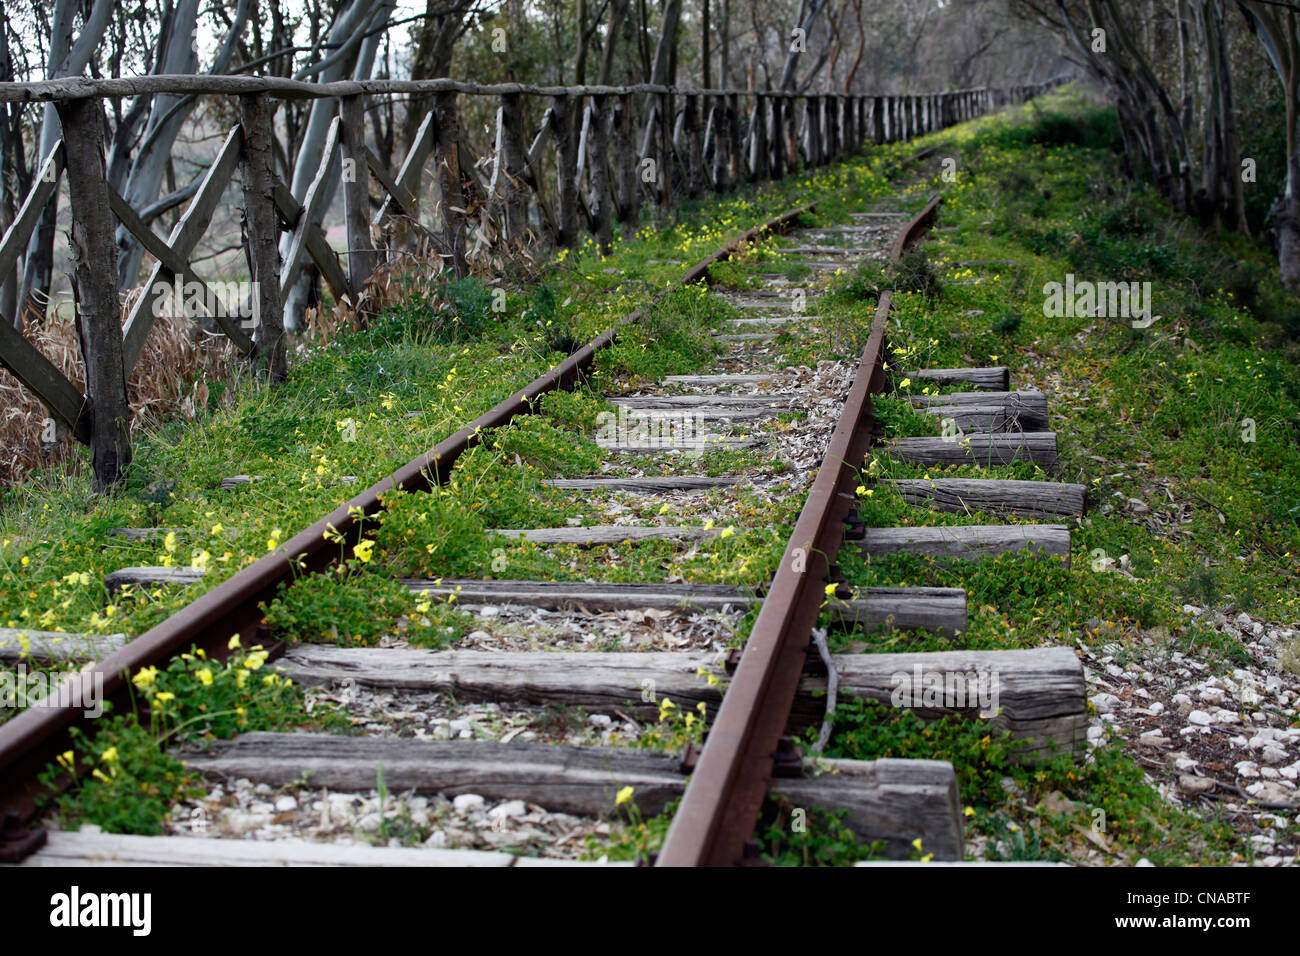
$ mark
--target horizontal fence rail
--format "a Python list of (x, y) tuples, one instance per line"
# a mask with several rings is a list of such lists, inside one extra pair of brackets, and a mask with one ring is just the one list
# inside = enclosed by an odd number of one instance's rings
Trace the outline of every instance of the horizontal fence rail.
[[(437, 252), (449, 274), (462, 278), (479, 257), (540, 244), (572, 249), (588, 234), (607, 252), (617, 223), (626, 237), (637, 230), (645, 201), (669, 213), (680, 199), (762, 182), (834, 162), (866, 145), (904, 141), (1040, 95), (1053, 84), (959, 90), (917, 96), (688, 88), (653, 85), (551, 87), (512, 83), (484, 85), (455, 80), (304, 82), (272, 77), (161, 75), (112, 79), (69, 78), (26, 84), (0, 83), (0, 102), (52, 102), (59, 112), (64, 136), (45, 157), (27, 198), (0, 242), (0, 277), (12, 268), (66, 175), (72, 208), (71, 271), (86, 384), (84, 393), (22, 335), (13, 316), (0, 316), (0, 363), (42, 402), (62, 429), (90, 447), (97, 490), (118, 483), (130, 458), (126, 385), (159, 314), (187, 314), (219, 332), (273, 383), (286, 375), (285, 330), (299, 319), (288, 306), (311, 265), (337, 301), (358, 302), (369, 278), (415, 241)], [(161, 94), (237, 97), (239, 119), (192, 190), (187, 206), (165, 238), (106, 179), (103, 99)], [(223, 303), (190, 262), (238, 173), (251, 294)], [(337, 100), (314, 171), (287, 187), (274, 167), (275, 101)], [(365, 140), (367, 98), (417, 95), (432, 98), (398, 168), (393, 171)], [(117, 250), (123, 234), (154, 259), (143, 290), (122, 319)], [(477, 157), (464, 133), (458, 97), (495, 97), (491, 148)], [(347, 246), (342, 255), (331, 246), (321, 225), (336, 189), (342, 187)], [(422, 181), (431, 160), (435, 200), (426, 226), (421, 217)], [(530, 123), (525, 100), (542, 114)]]
[[(351, 95), (459, 93), (491, 96), (517, 94), (548, 96), (571, 96), (645, 94), (728, 96), (737, 95), (792, 99), (822, 98), (851, 99), (872, 98), (863, 94), (732, 88), (696, 88), (644, 83), (620, 86), (598, 85), (551, 86), (517, 83), (481, 84), (447, 78), (420, 80), (352, 80), (312, 82), (279, 77), (178, 74), (98, 79), (75, 77), (24, 83), (0, 82), (0, 101), (49, 102), (82, 98), (110, 98), (163, 93), (245, 95), (263, 93), (284, 99), (336, 98)], [(1040, 84), (997, 88), (983, 87), (909, 96), (914, 99), (994, 94), (1012, 98), (1031, 96), (1044, 86)], [(903, 94), (885, 98), (906, 99), (909, 95)]]

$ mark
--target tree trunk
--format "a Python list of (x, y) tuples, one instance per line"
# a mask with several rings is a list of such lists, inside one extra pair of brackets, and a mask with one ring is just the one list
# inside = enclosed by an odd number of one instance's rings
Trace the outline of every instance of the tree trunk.
[[(336, 101), (325, 99), (313, 100), (302, 143), (294, 160), (290, 192), (301, 203), (318, 169), (329, 128), (336, 111)], [(329, 42), (341, 51), (356, 41), (356, 35), (369, 23), (375, 27), (370, 15), (376, 4), (386, 0), (355, 0), (339, 14), (329, 34)], [(298, 279), (287, 292), (284, 303), (285, 330), (293, 332), (299, 329), (311, 290), (311, 270), (304, 268)], [(361, 49), (353, 47), (353, 56), (334, 59), (314, 74), (319, 82), (328, 82), (363, 72), (369, 74), (369, 66), (361, 60)], [(323, 186), (325, 192), (319, 215), (327, 208), (338, 182), (336, 173)], [(281, 255), (287, 254), (290, 238), (286, 236), (281, 239)], [(386, 7), (386, 12), (378, 14), (380, 19), (386, 18), (392, 7)], [(411, 191), (419, 192), (418, 181)]]
[[(98, 0), (75, 45), (71, 43), (71, 32), (79, 4), (74, 0), (57, 0), (52, 16), (47, 76), (51, 78), (80, 75), (103, 37), (114, 3), (110, 0)], [(25, 321), (40, 323), (46, 315), (53, 272), (53, 252), (57, 220), (58, 192), (47, 203), (37, 227), (29, 240), (25, 257), (20, 307), (15, 314), (15, 326), (21, 329)], [(39, 168), (62, 134), (58, 110), (53, 104), (46, 104), (35, 162)]]
[[(163, 176), (172, 157), (175, 141), (183, 124), (197, 102), (197, 98), (181, 94), (158, 94), (153, 99), (141, 146), (123, 188), (123, 196), (132, 208), (141, 212), (158, 198)], [(166, 74), (194, 74), (199, 66), (195, 50), (198, 10), (198, 0), (180, 0), (166, 36), (159, 39), (163, 52), (159, 60), (159, 69)], [(138, 280), (144, 249), (125, 226), (118, 225), (116, 240), (119, 250), (119, 289), (133, 288)], [(253, 0), (240, 0), (232, 25), (215, 59), (210, 72), (220, 73), (225, 71), (252, 11)]]
[[(1279, 201), (1275, 224), (1277, 234), (1278, 254), (1282, 282), (1293, 291), (1300, 292), (1300, 195), (1296, 192), (1300, 184), (1300, 159), (1293, 152), (1288, 160), (1288, 172), (1283, 194)], [(1294, 100), (1288, 97), (1288, 114), (1294, 114)], [(1293, 115), (1288, 122), (1294, 124)]]

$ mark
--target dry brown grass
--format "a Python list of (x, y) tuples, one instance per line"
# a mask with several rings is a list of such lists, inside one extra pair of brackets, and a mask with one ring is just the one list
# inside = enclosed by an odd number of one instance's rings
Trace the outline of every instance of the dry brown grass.
[[(221, 336), (208, 333), (190, 320), (159, 317), (147, 338), (139, 361), (128, 380), (132, 442), (148, 426), (178, 415), (192, 421), (208, 399), (208, 383), (228, 378), (239, 368), (237, 351)], [(0, 425), (0, 485), (17, 484), (33, 471), (61, 464), (67, 474), (78, 474), (85, 463), (75, 439), (67, 436), (48, 446), (42, 442), (50, 412), (8, 372), (0, 367), (0, 402), (4, 410)], [(52, 313), (42, 325), (25, 329), (25, 335), (80, 391), (84, 386), (84, 374), (75, 323), (70, 315)], [(124, 316), (139, 290), (129, 297), (122, 312)]]
[[(133, 445), (146, 428), (178, 417), (192, 421), (208, 405), (210, 384), (244, 374), (246, 366), (223, 335), (210, 333), (192, 321), (165, 316), (158, 319), (147, 337), (142, 355), (127, 383)], [(355, 302), (347, 298), (331, 306), (308, 310), (305, 320), (308, 332), (292, 339), (291, 356), (328, 343), (342, 334), (361, 328), (367, 316), (379, 315), (388, 307), (413, 299), (435, 302), (437, 288), (446, 281), (441, 258), (425, 243), (416, 243), (414, 251), (395, 254), (395, 263), (380, 266)], [(42, 441), (49, 410), (0, 366), (0, 487), (19, 483), (35, 471), (59, 465), (63, 474), (78, 475), (86, 465), (76, 440), (59, 432), (61, 440), (46, 446)], [(25, 336), (79, 389), (85, 387), (80, 348), (73, 317), (52, 312), (44, 324), (25, 329)], [(503, 264), (480, 259), (471, 266), (480, 274)], [(128, 294), (122, 312), (123, 321), (143, 289)], [(531, 271), (536, 265), (522, 255), (512, 263)]]

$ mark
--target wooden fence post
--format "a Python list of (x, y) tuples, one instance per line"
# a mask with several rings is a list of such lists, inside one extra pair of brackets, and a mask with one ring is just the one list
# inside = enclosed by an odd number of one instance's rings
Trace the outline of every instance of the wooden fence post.
[(804, 137), (807, 165), (810, 169), (821, 165), (821, 153), (820, 108), (819, 98), (813, 97), (804, 100)]
[(527, 197), (520, 185), (527, 175), (522, 129), (523, 123), (520, 93), (503, 94), (500, 101), (499, 138), (499, 158), (501, 172), (494, 190), (503, 209), (504, 236), (509, 239), (521, 238), (529, 227), (527, 215)]
[(755, 101), (751, 116), (749, 135), (750, 145), (750, 182), (758, 182), (767, 177), (770, 166), (768, 150), (766, 105), (762, 96), (755, 92)]
[(369, 170), (364, 153), (365, 135), (364, 97), (359, 95), (341, 97), (340, 106), (343, 159), (341, 180), (343, 185), (347, 231), (348, 275), (349, 287), (355, 300), (375, 269), (377, 256), (369, 226)]
[[(272, 148), (271, 118), (273, 109), (264, 93), (240, 96), (240, 122), (242, 130), (241, 163), (245, 221), (250, 258), (255, 322), (253, 333), (255, 366), (274, 384), (285, 380), (287, 371), (283, 321), (283, 305), (280, 288), (279, 219), (275, 205), (275, 181)], [(369, 238), (369, 215), (366, 209), (363, 214), (364, 234)]]
[(838, 158), (841, 140), (839, 98), (827, 95), (819, 98), (821, 105), (821, 112), (825, 143), (824, 152), (824, 162), (829, 163)]
[(836, 147), (835, 154), (837, 159), (852, 147), (852, 127), (853, 119), (849, 110), (849, 102), (844, 96), (836, 95), (830, 98), (831, 113), (835, 132)]
[(789, 171), (793, 173), (797, 168), (792, 160), (785, 154), (786, 146), (785, 130), (790, 121), (790, 102), (778, 96), (771, 96), (769, 100), (771, 115), (770, 138), (769, 144), (770, 156), (768, 175), (772, 180), (779, 180), (785, 176), (787, 161), (789, 165)]
[(833, 142), (833, 131), (831, 127), (831, 120), (828, 97), (824, 96), (815, 96), (811, 102), (812, 107), (815, 114), (819, 136), (820, 164), (825, 165), (832, 161), (833, 157), (831, 149)]
[(465, 214), (459, 156), (459, 127), (455, 92), (442, 92), (435, 96), (436, 134), (434, 149), (436, 180), (438, 184), (443, 226), (444, 256), (449, 260), (457, 278), (464, 278), (467, 273), (465, 257)]
[(816, 124), (819, 159), (819, 165), (826, 165), (831, 159), (830, 151), (831, 139), (831, 132), (829, 128), (829, 119), (827, 107), (827, 98), (823, 96), (815, 96), (810, 102), (811, 111)]
[(673, 165), (673, 127), (672, 100), (670, 94), (662, 93), (659, 97), (659, 160), (657, 174), (659, 203), (661, 211), (666, 214), (671, 213), (673, 205), (673, 185), (672, 181)]
[(622, 224), (624, 239), (630, 239), (636, 233), (639, 223), (640, 189), (638, 181), (638, 165), (632, 130), (632, 106), (630, 94), (623, 93), (618, 96), (615, 106), (614, 128), (615, 132), (615, 147), (617, 158), (617, 219)]
[(76, 304), (76, 323), (84, 364), (90, 427), (90, 445), (94, 487), (97, 492), (106, 492), (122, 482), (131, 457), (128, 404), (122, 340), (121, 307), (117, 292), (117, 249), (114, 233), (115, 221), (109, 206), (103, 139), (104, 117), (100, 99), (82, 98), (59, 102), (57, 107), (63, 127), (72, 215), (68, 249), (73, 267), (72, 283)]
[(728, 180), (729, 184), (736, 185), (740, 183), (744, 175), (744, 141), (741, 125), (740, 102), (738, 94), (731, 94), (727, 99), (727, 127), (730, 138)]
[(699, 117), (698, 97), (694, 95), (685, 96), (683, 125), (686, 139), (687, 191), (690, 198), (697, 198), (702, 194), (704, 185), (704, 165)]
[(710, 121), (713, 131), (712, 189), (717, 193), (725, 192), (729, 187), (730, 146), (731, 146), (728, 111), (725, 96), (713, 97), (710, 109)]
[(557, 151), (557, 186), (555, 211), (557, 232), (556, 241), (561, 248), (574, 248), (577, 244), (576, 169), (576, 150), (571, 128), (570, 102), (566, 95), (552, 97), (551, 128)]
[(610, 209), (611, 204), (608, 172), (609, 118), (606, 107), (608, 96), (599, 95), (592, 98), (590, 120), (590, 138), (589, 177), (591, 196), (590, 208), (593, 231), (602, 254), (609, 254), (612, 242), (612, 231)]

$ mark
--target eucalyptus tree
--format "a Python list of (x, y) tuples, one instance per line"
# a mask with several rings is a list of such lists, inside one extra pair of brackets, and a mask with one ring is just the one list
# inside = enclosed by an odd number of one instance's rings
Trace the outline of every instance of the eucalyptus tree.
[[(127, 202), (147, 223), (154, 217), (148, 207), (158, 199), (166, 167), (181, 129), (198, 101), (198, 96), (160, 92), (152, 97), (142, 139), (121, 192)], [(157, 73), (170, 75), (193, 74), (198, 70), (198, 32), (199, 0), (179, 0), (160, 30)], [(233, 22), (216, 54), (208, 72), (215, 75), (227, 72), (241, 36), (248, 22), (254, 6), (254, 0), (239, 0)], [(119, 226), (116, 237), (119, 253), (119, 288), (133, 288), (138, 280), (144, 249), (125, 226)]]
[[(57, 0), (50, 15), (46, 78), (54, 78), (80, 75), (86, 68), (102, 41), (115, 5), (115, 0), (96, 0), (73, 40), (77, 16), (81, 6), (76, 0)], [(53, 254), (58, 205), (56, 193), (47, 204), (27, 246), (20, 306), (14, 313), (15, 326), (21, 328), (25, 321), (41, 321), (45, 314), (53, 274)], [(34, 163), (39, 165), (55, 146), (62, 132), (56, 108), (48, 103), (45, 107)]]
[(1300, 24), (1296, 6), (1249, 0), (1239, 0), (1239, 6), (1248, 17), (1269, 61), (1282, 84), (1285, 103), (1286, 172), (1280, 196), (1274, 206), (1274, 222), (1276, 230), (1280, 271), (1284, 283), (1293, 290), (1300, 290), (1300, 194), (1300, 158), (1297, 154), (1297, 109), (1300, 104)]
[[(380, 37), (395, 7), (395, 0), (350, 0), (337, 14), (328, 33), (330, 54), (299, 71), (295, 78), (304, 79), (311, 78), (321, 83), (347, 78), (368, 79), (372, 71)], [(301, 203), (317, 173), (327, 144), (329, 128), (337, 112), (336, 101), (328, 99), (315, 99), (312, 104), (302, 141), (295, 155), (290, 191)], [(285, 329), (294, 332), (301, 328), (302, 316), (311, 292), (311, 277), (305, 269), (292, 287), (286, 291), (284, 303)], [(323, 186), (326, 192), (317, 212), (318, 222), (322, 219), (339, 181), (340, 164), (334, 163)], [(286, 255), (292, 238), (287, 235), (281, 240), (281, 254)]]

